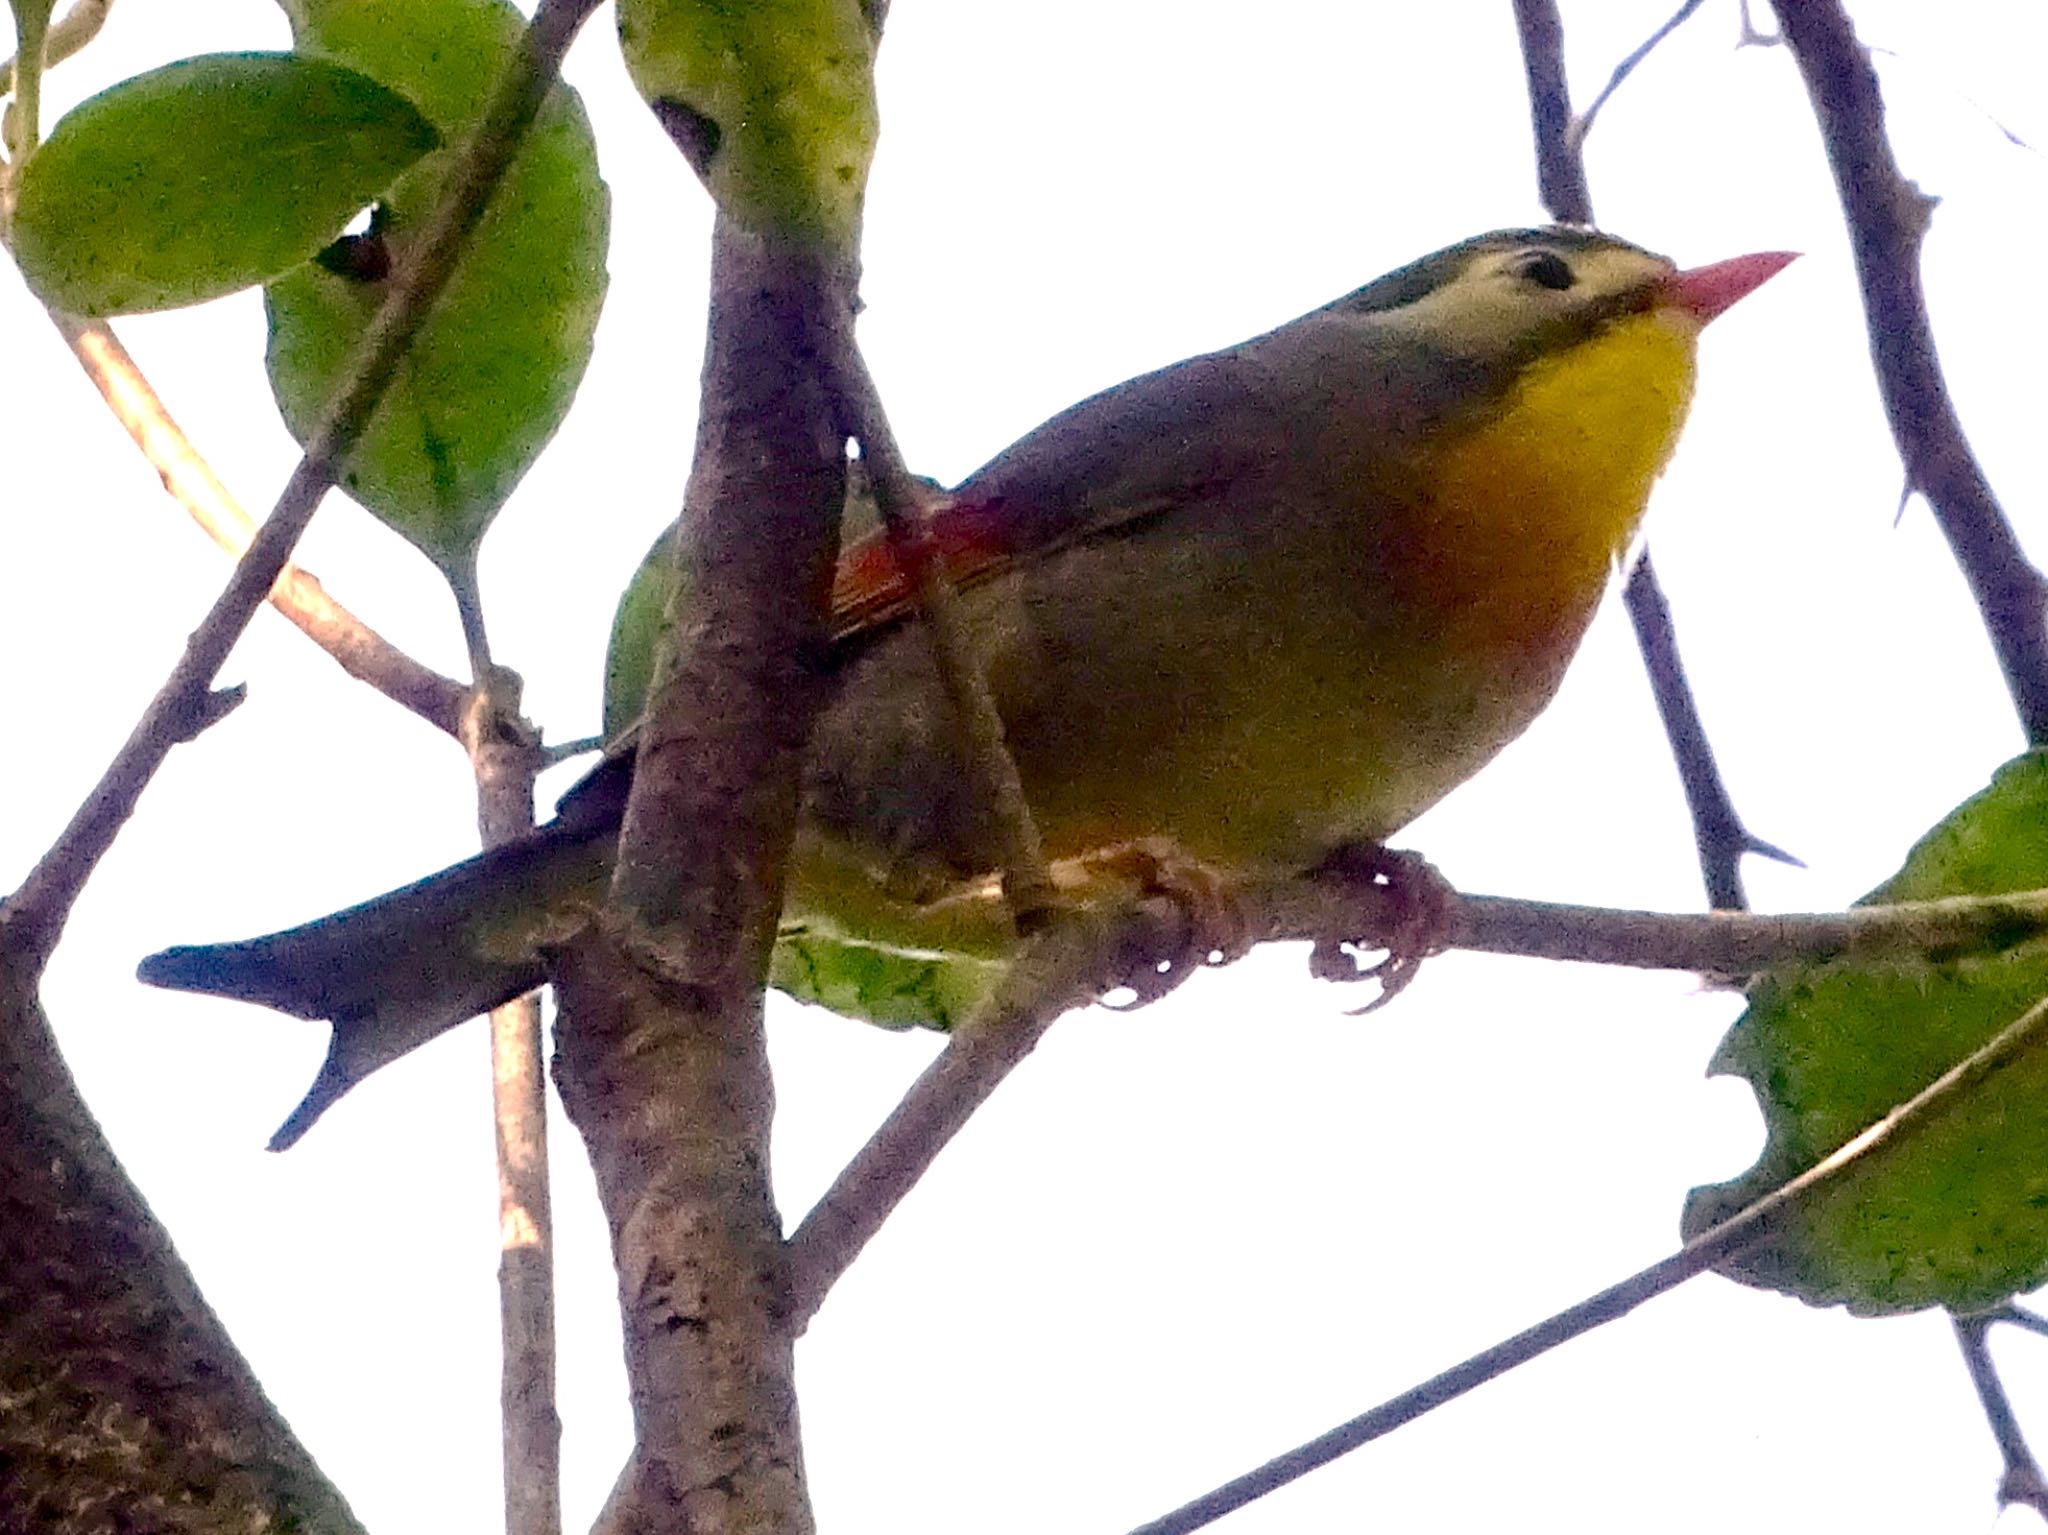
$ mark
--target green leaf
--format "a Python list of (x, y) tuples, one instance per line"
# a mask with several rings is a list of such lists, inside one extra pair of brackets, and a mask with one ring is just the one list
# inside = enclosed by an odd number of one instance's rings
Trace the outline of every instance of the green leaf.
[[(484, 531), (564, 417), (587, 364), (605, 288), (608, 201), (587, 119), (573, 90), (556, 86), (342, 478), (345, 489), (459, 580), (466, 579)], [(301, 51), (345, 62), (416, 100), (454, 146), (474, 125), (525, 24), (505, 0), (334, 0), (294, 7), (295, 30)], [(267, 288), (270, 378), (281, 411), (294, 434), (304, 443), (349, 365), (362, 332), (384, 299), (388, 266), (401, 267), (423, 231), (458, 150), (452, 147), (427, 158), (393, 187), (381, 204), (371, 261), (352, 248), (292, 272)]]
[(335, 237), (347, 220), (438, 143), (434, 127), (404, 96), (354, 70), (325, 61), (284, 54), (222, 54), (188, 59), (117, 84), (66, 115), (23, 168), (13, 228), (15, 256), (37, 294), (57, 309), (93, 316), (169, 308), (215, 298), (269, 279), (298, 266)]
[(603, 701), (603, 731), (606, 742), (613, 742), (636, 723), (645, 705), (669, 599), (677, 578), (670, 545), (676, 529), (673, 525), (656, 538), (618, 602), (608, 642)]
[(768, 983), (798, 1001), (818, 1005), (844, 1016), (891, 1029), (921, 1027), (950, 1032), (987, 996), (1008, 968), (1007, 961), (964, 955), (902, 951), (798, 926), (783, 929), (770, 959)]
[[(1866, 1315), (1943, 1305), (1958, 1312), (1981, 1309), (2048, 1280), (2048, 1055), (2037, 1051), (1988, 1078), (1965, 1102), (1926, 1125), (1869, 1171), (1853, 1166), (1784, 1222), (1768, 1242), (1726, 1265), (1732, 1277)], [(1933, 1081), (2048, 992), (2048, 943), (2036, 939), (1989, 952), (1883, 964), (1838, 962), (1776, 971), (1752, 984), (1749, 1007), (1717, 1050), (1711, 1070), (1749, 1079), (1765, 1116), (1768, 1142), (1755, 1168), (1732, 1182), (1691, 1191), (1682, 1228), (1693, 1236), (1803, 1170)], [(1914, 847), (1901, 870), (1861, 904), (2048, 888), (2048, 753), (2030, 752), (2001, 767), (1988, 788), (1961, 805)]]
[(751, 228), (850, 249), (856, 241), (865, 184), (879, 126), (873, 79), (874, 38), (857, 0), (619, 0), (618, 21), (623, 53), (635, 84), (689, 153), (721, 207)]

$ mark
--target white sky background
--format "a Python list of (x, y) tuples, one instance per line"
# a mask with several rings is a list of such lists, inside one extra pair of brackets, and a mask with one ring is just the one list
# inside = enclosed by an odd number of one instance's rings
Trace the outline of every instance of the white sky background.
[[(829, 1531), (1123, 1531), (1667, 1252), (1685, 1189), (1746, 1167), (1760, 1138), (1747, 1090), (1700, 1074), (1738, 1004), (1687, 979), (1467, 956), (1436, 959), (1395, 1008), (1360, 1020), (1288, 950), (1268, 950), (1140, 1015), (1069, 1018), (966, 1130), (827, 1304), (799, 1354), (808, 1468)], [(1485, 228), (1539, 220), (1521, 68), (1506, 6), (897, 0), (881, 62), (885, 130), (868, 213), (865, 343), (913, 463), (952, 481), (1059, 407), (1127, 375), (1270, 327), (1420, 253)], [(82, 903), (48, 979), (47, 1002), (87, 1098), (274, 1398), (375, 1531), (490, 1530), (498, 1520), (496, 1249), (484, 1029), (469, 1026), (371, 1080), (286, 1157), (260, 1149), (323, 1053), (320, 1026), (135, 986), (134, 961), (159, 946), (265, 932), (406, 881), (474, 849), (472, 786), (459, 750), (345, 677), (282, 621), (263, 614), (226, 669), (250, 701), (163, 772)], [(1965, 589), (1922, 505), (1893, 525), (1901, 475), (1876, 400), (1835, 197), (1789, 54), (1736, 49), (1733, 0), (1714, 0), (1610, 104), (1588, 151), (1595, 204), (1609, 228), (1693, 264), (1764, 247), (1809, 254), (1708, 333), (1694, 424), (1655, 501), (1650, 531), (1713, 740), (1749, 825), (1811, 866), (1745, 870), (1762, 909), (1836, 908), (1891, 872), (1909, 842), (2021, 744)], [(1231, 1518), (1231, 1533), (1357, 1528), (1989, 1529), (1997, 1462), (1943, 1319), (1858, 1322), (1708, 1278)], [(711, 209), (626, 84), (604, 12), (572, 55), (615, 201), (609, 309), (577, 411), (497, 524), (482, 563), (492, 637), (554, 740), (595, 729), (604, 636), (617, 590), (679, 502), (693, 426)], [(0, 703), (10, 724), (0, 884), (12, 886), (101, 770), (226, 573), (218, 555), (165, 498), (12, 275), (0, 279), (8, 498), (0, 585)], [(2040, 448), (2045, 162), (1991, 122), (2048, 145), (2039, 80), (2048, 24), (2034, 3), (1862, 4), (1906, 171), (1943, 199), (1925, 257), (1942, 354), (1965, 423), (2022, 534), (2046, 557)], [(1403, 836), (1467, 890), (1686, 910), (1702, 900), (1683, 805), (1618, 601), (1608, 605), (1556, 705), (1517, 746)], [(255, 511), (267, 507), (296, 457), (263, 385), (261, 302), (249, 296), (119, 327), (187, 430)], [(794, 1222), (937, 1046), (775, 1005), (778, 1187)], [(629, 1444), (608, 1252), (578, 1138), (556, 1119), (568, 1528), (587, 1525)], [(336, 594), (417, 656), (459, 673), (456, 615), (425, 560), (334, 496), (300, 552)], [(52, 76), (49, 108), (186, 52), (287, 45), (278, 13), (254, 0), (128, 3), (89, 54)], [(1581, 103), (1668, 7), (1567, 0), (1568, 48)], [(2000, 1337), (2021, 1415), (2048, 1449), (2048, 1344)]]

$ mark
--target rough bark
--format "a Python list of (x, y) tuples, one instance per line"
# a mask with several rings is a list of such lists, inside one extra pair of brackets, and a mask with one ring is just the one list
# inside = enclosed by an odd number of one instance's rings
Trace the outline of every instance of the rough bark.
[(560, 957), (559, 1078), (565, 1102), (587, 1141), (613, 1234), (636, 1426), (636, 1456), (599, 1527), (610, 1530), (809, 1532), (813, 1527), (801, 1462), (781, 1221), (770, 1188), (768, 1138), (773, 1102), (762, 1027), (763, 976), (778, 917), (804, 744), (822, 690), (820, 613), (834, 558), (847, 461), (828, 372), (850, 318), (850, 280), (813, 255), (748, 233), (722, 218), (715, 239), (712, 303), (698, 438), (678, 554), (691, 568), (655, 676), (609, 910)]

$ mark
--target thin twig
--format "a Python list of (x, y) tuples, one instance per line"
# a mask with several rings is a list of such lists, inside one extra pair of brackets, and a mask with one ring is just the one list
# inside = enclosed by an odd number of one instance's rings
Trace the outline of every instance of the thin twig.
[(47, 956), (84, 884), (129, 815), (215, 673), (278, 577), (300, 535), (367, 425), (419, 325), (453, 271), (462, 248), (558, 73), (563, 55), (597, 0), (543, 0), (496, 86), (482, 123), (456, 166), (412, 263), (402, 270), (360, 344), (347, 382), (326, 408), (276, 505), (164, 684), (88, 797), (19, 890), (0, 904), (0, 920), (19, 944)]
[(996, 840), (1006, 897), (1021, 929), (1030, 930), (1050, 909), (1055, 896), (1038, 829), (1024, 794), (1021, 777), (1004, 740), (1004, 728), (955, 591), (926, 534), (922, 493), (906, 464), (863, 356), (850, 336), (835, 369), (835, 383), (845, 415), (844, 430), (860, 444), (863, 461), (895, 562), (914, 586), (943, 687), (953, 708), (968, 769), (981, 788)]
[(1842, 203), (1863, 298), (1870, 349), (1891, 429), (1911, 484), (1925, 496), (1974, 595), (2029, 744), (2048, 745), (2048, 584), (2026, 557), (1965, 435), (1940, 366), (1922, 285), (1919, 254), (1934, 202), (1904, 178), (1889, 142), (1879, 81), (1866, 51), (1838, 0), (1777, 1), (1778, 23), (1807, 87)]
[[(1101, 988), (1148, 955), (1171, 951), (1175, 925), (1149, 902), (1107, 917), (1086, 912), (1064, 914), (1028, 941), (998, 990), (954, 1036), (790, 1237), (793, 1311), (808, 1320), (829, 1289), (972, 1113), (1032, 1049), (1060, 1012), (1092, 1002)], [(1441, 938), (1447, 947), (1541, 958), (1742, 976), (1776, 965), (1970, 953), (2048, 936), (2048, 890), (1855, 909), (1841, 913), (1774, 915), (1636, 912), (1452, 894)], [(1362, 948), (1392, 925), (1369, 891), (1337, 881), (1296, 880), (1242, 885), (1231, 891), (1231, 903), (1257, 941), (1311, 941), (1353, 936)]]
[(5, 116), (7, 165), (5, 174), (11, 201), (14, 179), (39, 142), (41, 80), (45, 63), (45, 43), (53, 0), (18, 0), (12, 7), (18, 50), (11, 62), (9, 87), (12, 97)]
[[(178, 425), (128, 352), (106, 324), (49, 311), (51, 320), (122, 426), (163, 481), (166, 491), (225, 552), (239, 558), (252, 542), (256, 525)], [(453, 737), (458, 729), (468, 688), (416, 661), (331, 597), (314, 576), (288, 561), (268, 597), (272, 605), (334, 659), (345, 671)]]
[(1130, 1535), (1185, 1535), (1580, 1335), (1597, 1328), (1773, 1235), (1776, 1223), (1813, 1192), (1855, 1168), (1864, 1173), (1945, 1110), (1964, 1100), (1975, 1086), (2048, 1037), (2048, 1000), (2043, 1000), (1900, 1107), (1882, 1117), (1811, 1168), (1700, 1235), (1668, 1257), (1529, 1328), (1157, 1520), (1138, 1527)]
[(1997, 1493), (2001, 1505), (2019, 1503), (2048, 1516), (2048, 1483), (2026, 1442), (1989, 1351), (1986, 1335), (1992, 1322), (2002, 1319), (1997, 1312), (1952, 1318), (1964, 1362), (2004, 1465)]
[(2038, 1335), (2048, 1336), (2048, 1318), (2014, 1303), (2008, 1303), (1986, 1314), (1990, 1320), (2007, 1323)]
[(1677, 768), (1693, 825), (1696, 851), (1710, 905), (1717, 910), (1745, 910), (1748, 904), (1741, 877), (1741, 857), (1751, 852), (1801, 868), (1800, 859), (1750, 833), (1740, 820), (1708, 739), (1678, 650), (1673, 616), (1645, 547), (1624, 586), (1624, 600)]
[[(561, 1425), (557, 1410), (553, 1240), (546, 1129), (544, 1060), (538, 994), (529, 994), (491, 1010), (493, 1114), (499, 1184), (502, 1460), (506, 1535), (558, 1535), (561, 1529), (560, 1460)], [(537, 735), (520, 716), (516, 677), (491, 663), (487, 649), (480, 653), (478, 683), (463, 719), (462, 738), (471, 758), (477, 789), (479, 830), (484, 848), (499, 847), (532, 831), (535, 782), (542, 764)]]
[(1584, 144), (1601, 110), (1620, 87), (1663, 41), (1699, 9), (1704, 0), (1686, 0), (1683, 5), (1640, 45), (1617, 65), (1607, 82), (1586, 109), (1571, 121), (1566, 133), (1566, 148), (1575, 157), (1581, 156)]
[(1561, 222), (1592, 225), (1594, 216), (1582, 157), (1573, 141), (1569, 86), (1564, 64), (1562, 22), (1554, 0), (1514, 0), (1514, 13), (1527, 79), (1541, 201), (1551, 217)]
[[(1741, 976), (1782, 965), (1909, 958), (1950, 959), (1972, 953), (2004, 952), (2016, 944), (2048, 935), (2048, 890), (1858, 907), (1840, 913), (1754, 914), (1745, 912), (1665, 913), (1570, 906), (1483, 896), (1458, 896), (1446, 937), (1449, 947), (1540, 958)], [(1304, 884), (1274, 887), (1260, 898), (1270, 938), (1309, 938), (1341, 921), (1343, 892)]]
[[(1645, 546), (1625, 587), (1625, 602), (1692, 816), (1696, 846), (1711, 905), (1720, 910), (1747, 907), (1740, 879), (1740, 857), (1747, 851), (1783, 858), (1790, 856), (1750, 835), (1742, 825), (1716, 763), (1680, 658), (1672, 617)], [(1594, 217), (1583, 159), (1583, 129), (1575, 134), (1564, 62), (1562, 23), (1554, 0), (1515, 0), (1515, 14), (1527, 78), (1541, 198), (1552, 217), (1562, 222), (1592, 225)], [(1689, 7), (1667, 24), (1667, 32), (1689, 14)], [(1663, 37), (1661, 32), (1638, 52), (1643, 55)], [(1609, 88), (1626, 76), (1623, 69)]]
[(542, 767), (552, 767), (574, 758), (603, 750), (607, 743), (607, 738), (601, 734), (544, 745), (542, 749)]
[(1089, 909), (1060, 911), (1026, 941), (995, 994), (965, 1022), (791, 1235), (788, 1246), (792, 1317), (799, 1329), (808, 1322), (828, 1292), (957, 1132), (1065, 1012), (1092, 1001), (1107, 981), (1130, 972), (1129, 956), (1163, 952), (1179, 928), (1175, 915), (1149, 900), (1112, 913)]
[(1751, 0), (1739, 0), (1740, 30), (1736, 47), (1773, 47), (1783, 45), (1783, 32), (1766, 33), (1755, 27), (1752, 11)]
[[(1171, 951), (1178, 931), (1173, 914), (1148, 901), (1117, 912), (1065, 911), (1027, 942), (996, 992), (961, 1027), (789, 1238), (792, 1310), (800, 1324), (809, 1320), (832, 1286), (971, 1115), (1030, 1052), (1061, 1012), (1093, 1002), (1101, 989), (1148, 956)], [(1451, 894), (1441, 937), (1446, 947), (1548, 959), (1741, 976), (1779, 965), (1965, 954), (2006, 948), (2048, 934), (2048, 890), (1987, 897), (1966, 897), (1817, 914), (1655, 913)], [(1376, 909), (1372, 892), (1344, 882), (1305, 879), (1236, 886), (1230, 899), (1255, 941), (1317, 941), (1341, 935), (1369, 949), (1376, 933), (1393, 930), (1392, 912)]]
[[(97, 36), (113, 4), (113, 0), (76, 0), (63, 16), (50, 24), (43, 40), (42, 57), (44, 72), (77, 53)], [(0, 66), (0, 74), (10, 74), (17, 60), (11, 54)]]

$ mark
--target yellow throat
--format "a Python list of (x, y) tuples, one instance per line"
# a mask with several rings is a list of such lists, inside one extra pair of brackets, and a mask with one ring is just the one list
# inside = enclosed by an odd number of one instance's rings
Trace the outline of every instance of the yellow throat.
[(1447, 547), (1472, 551), (1484, 558), (1488, 603), (1552, 613), (1560, 603), (1596, 596), (1630, 542), (1656, 480), (1674, 450), (1692, 395), (1698, 322), (1681, 311), (1661, 307), (1614, 321), (1589, 340), (1533, 362), (1513, 386), (1501, 408), (1476, 428), (1443, 444), (1431, 475), (1434, 510)]

